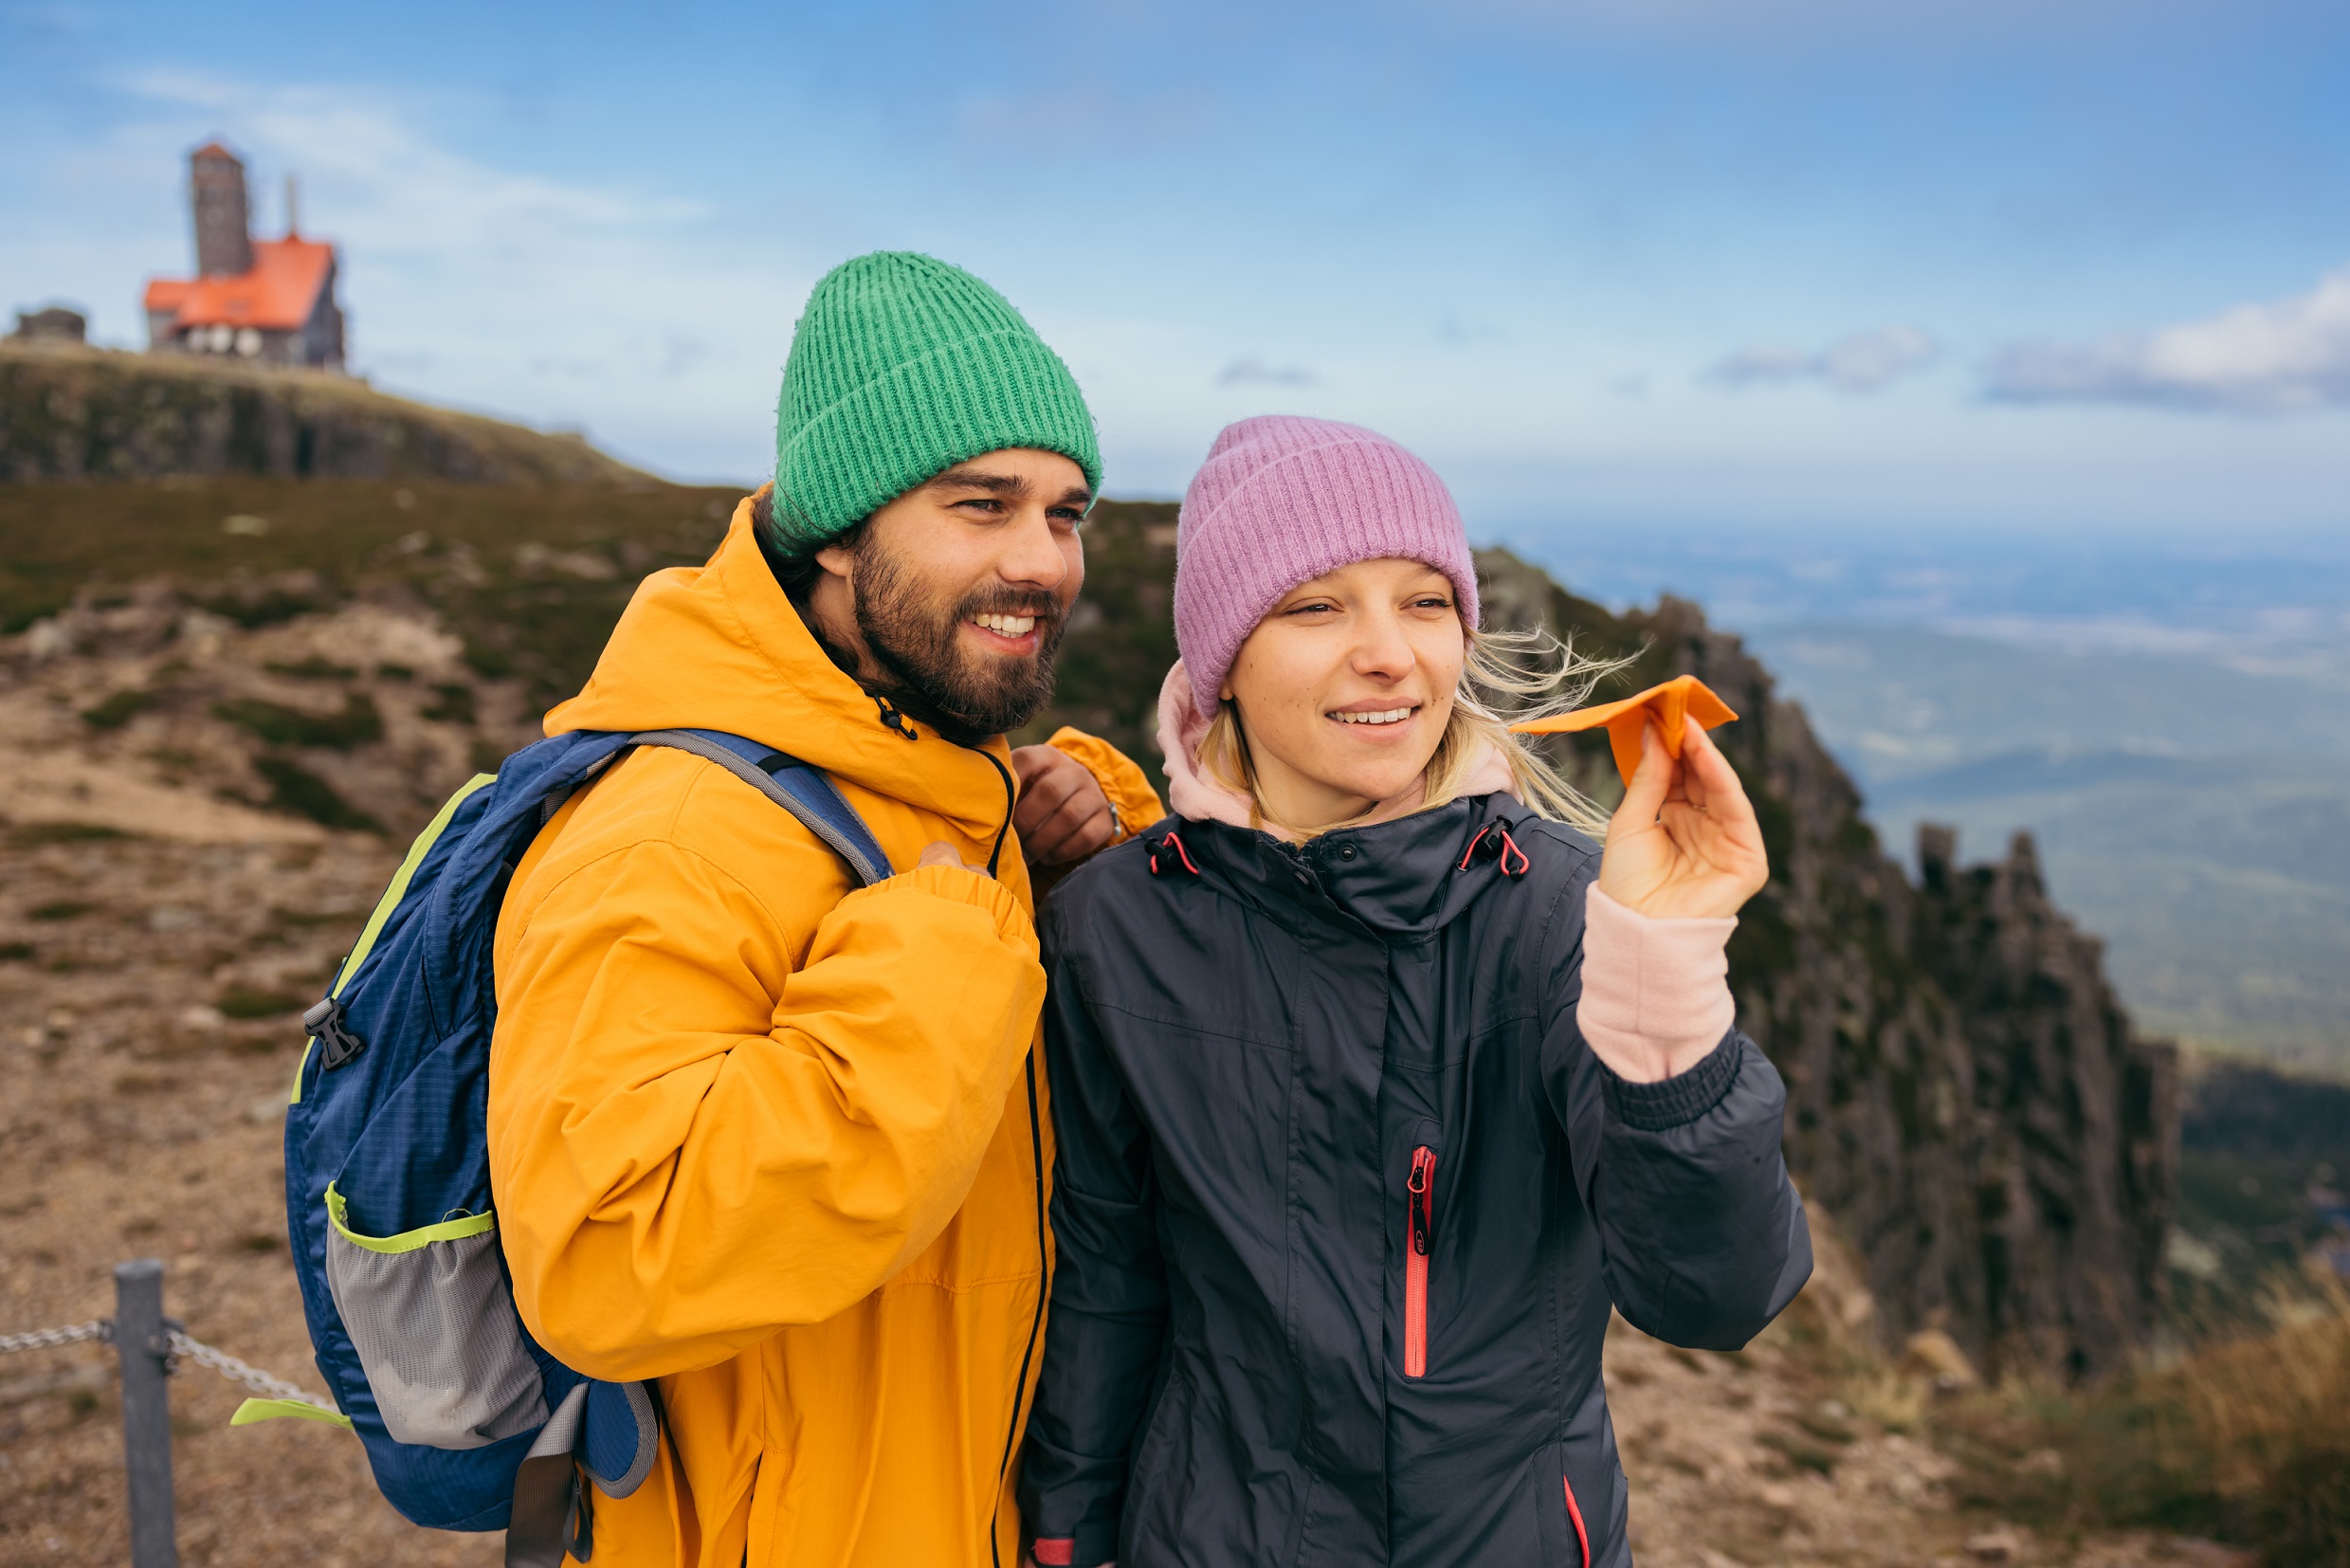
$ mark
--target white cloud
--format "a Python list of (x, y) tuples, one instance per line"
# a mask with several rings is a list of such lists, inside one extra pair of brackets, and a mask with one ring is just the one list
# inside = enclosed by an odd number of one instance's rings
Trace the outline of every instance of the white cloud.
[(2306, 293), (2274, 301), (2240, 305), (2203, 319), (2087, 343), (2032, 342), (2016, 345), (2000, 354), (1990, 366), (1987, 388), (1995, 398), (2014, 402), (2118, 402), (2253, 412), (2275, 412), (2350, 403), (2350, 265), (2325, 276)]
[(1273, 366), (1254, 356), (1237, 359), (1228, 364), (1217, 376), (1217, 386), (1261, 385), (1266, 386), (1304, 387), (1316, 384), (1318, 378), (1310, 370), (1296, 366)]
[(1850, 394), (1874, 392), (1930, 363), (1940, 352), (1935, 340), (1922, 330), (1907, 325), (1890, 325), (1849, 336), (1815, 352), (1776, 347), (1742, 350), (1724, 358), (1711, 372), (1712, 378), (1735, 386), (1816, 381)]

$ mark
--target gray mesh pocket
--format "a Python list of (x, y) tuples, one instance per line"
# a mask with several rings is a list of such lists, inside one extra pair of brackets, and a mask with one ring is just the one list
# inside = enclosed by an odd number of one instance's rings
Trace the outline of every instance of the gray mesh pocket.
[(482, 1447), (539, 1426), (548, 1419), (541, 1377), (526, 1347), (504, 1278), (493, 1220), (485, 1214), (387, 1239), (357, 1237), (344, 1226), (341, 1197), (330, 1186), (326, 1269), (330, 1289), (391, 1436), (401, 1442), (455, 1450)]

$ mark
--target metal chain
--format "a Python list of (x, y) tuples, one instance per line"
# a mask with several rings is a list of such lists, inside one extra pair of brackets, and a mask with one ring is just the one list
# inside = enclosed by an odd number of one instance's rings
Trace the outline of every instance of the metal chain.
[(61, 1346), (93, 1340), (112, 1340), (112, 1322), (106, 1319), (84, 1323), (11, 1335), (0, 1335), (0, 1354)]
[[(337, 1409), (330, 1400), (256, 1368), (242, 1359), (196, 1340), (174, 1327), (166, 1336), (170, 1356), (185, 1358), (244, 1386), (253, 1394), (271, 1398), (290, 1400), (331, 1411)], [(107, 1319), (84, 1323), (11, 1335), (0, 1335), (0, 1354), (56, 1347), (95, 1340), (112, 1341), (114, 1324)]]
[(330, 1400), (258, 1369), (237, 1358), (195, 1340), (183, 1332), (173, 1329), (168, 1336), (170, 1350), (245, 1386), (249, 1392), (266, 1397), (300, 1402), (329, 1411), (337, 1409)]

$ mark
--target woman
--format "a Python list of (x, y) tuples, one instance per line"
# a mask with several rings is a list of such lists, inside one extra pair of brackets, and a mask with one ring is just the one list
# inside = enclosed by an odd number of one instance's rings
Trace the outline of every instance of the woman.
[(1722, 953), (1737, 910), (1768, 874), (1754, 812), (1722, 754), (1692, 725), (1676, 761), (1653, 731), (1602, 849), (1571, 824), (1603, 822), (1479, 701), (1478, 686), (1564, 685), (1577, 670), (1529, 683), (1478, 632), (1475, 570), (1453, 501), (1425, 464), (1366, 429), (1272, 416), (1228, 428), (1186, 495), (1178, 536), (1177, 647), (1159, 711), (1175, 815), (1068, 879), (1042, 928), (1051, 986), (1046, 1022), (1058, 1150), (1052, 1214), (1059, 1262), (1021, 1494), (1039, 1565), (1627, 1564), (1626, 1499), (1599, 1371), (1610, 1304), (1647, 1332), (1688, 1347), (1736, 1349), (1772, 1320), (1810, 1273), (1809, 1231), (1779, 1156), (1782, 1084), (1733, 1024)]

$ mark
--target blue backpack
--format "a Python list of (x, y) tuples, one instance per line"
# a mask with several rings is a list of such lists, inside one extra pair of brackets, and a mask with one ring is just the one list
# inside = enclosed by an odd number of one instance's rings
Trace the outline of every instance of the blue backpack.
[(890, 876), (889, 862), (855, 811), (819, 771), (757, 742), (705, 729), (642, 733), (577, 732), (534, 743), (458, 790), (412, 844), (323, 1000), (303, 1015), (311, 1038), (298, 1071), (284, 1133), (289, 1237), (318, 1364), (342, 1415), (287, 1401), (248, 1401), (237, 1423), (287, 1414), (348, 1425), (362, 1441), (379, 1487), (397, 1511), (418, 1525), (455, 1530), (506, 1530), (508, 1568), (555, 1568), (566, 1551), (585, 1561), (593, 1545), (582, 1468), (607, 1496), (628, 1496), (647, 1475), (657, 1451), (659, 1416), (650, 1385), (591, 1380), (549, 1356), (519, 1321), (497, 1232), (485, 1135), (489, 1048), (495, 1016), (492, 949), (505, 885), (537, 832), (569, 796), (634, 745), (683, 749), (729, 770), (793, 814), (842, 856), (864, 885)]

